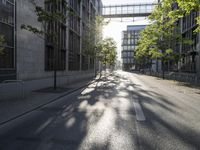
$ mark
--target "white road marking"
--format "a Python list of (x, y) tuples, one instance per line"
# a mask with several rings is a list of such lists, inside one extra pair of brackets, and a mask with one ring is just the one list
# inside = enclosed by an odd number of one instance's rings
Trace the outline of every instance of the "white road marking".
[(146, 119), (143, 112), (141, 105), (140, 105), (138, 100), (137, 99), (133, 99), (134, 108), (135, 108), (136, 117), (137, 121), (145, 121)]

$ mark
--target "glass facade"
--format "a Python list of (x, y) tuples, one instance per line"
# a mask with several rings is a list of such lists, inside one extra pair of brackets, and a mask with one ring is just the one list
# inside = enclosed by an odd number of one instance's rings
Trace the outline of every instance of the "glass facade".
[(72, 71), (75, 71), (80, 69), (80, 20), (81, 2), (78, 0), (70, 0), (70, 7), (71, 11), (75, 13), (77, 15), (74, 15), (70, 16), (69, 23), (69, 49), (68, 64), (69, 68), (68, 69)]
[(127, 16), (140, 15), (138, 16), (143, 15), (150, 14), (153, 10), (155, 8), (156, 4), (152, 3), (148, 3), (150, 4), (142, 4), (126, 5), (121, 5), (105, 6), (103, 8), (103, 15), (106, 16), (125, 16), (129, 17)]
[[(86, 18), (86, 20), (83, 19), (82, 28), (82, 62), (82, 69), (85, 70), (92, 69), (94, 65), (94, 61), (93, 57), (90, 56), (88, 52), (91, 51), (90, 43), (95, 43), (95, 34), (91, 32), (95, 32), (90, 30), (91, 26), (95, 25), (95, 19), (96, 13), (99, 13), (98, 10), (99, 1), (95, 0), (94, 0), (91, 2), (88, 0), (83, 0), (83, 4), (84, 3), (82, 8), (83, 12), (82, 14), (82, 18)], [(86, 4), (88, 5), (85, 5)]]
[(197, 46), (199, 41), (198, 37), (199, 38), (198, 34), (195, 34), (194, 31), (195, 30), (197, 26), (195, 18), (198, 16), (198, 12), (191, 12), (190, 14), (182, 18), (182, 35), (183, 39), (187, 39), (192, 41), (194, 42), (190, 45), (186, 44), (182, 44), (181, 55), (182, 55), (181, 66), (180, 68), (182, 72), (189, 72), (196, 73), (197, 71), (197, 65), (196, 67), (198, 51)]
[(138, 43), (140, 32), (146, 27), (142, 25), (140, 26), (129, 26), (127, 27), (127, 31), (123, 31), (122, 36), (122, 56), (121, 54), (122, 58), (123, 68), (125, 70), (129, 70), (134, 68), (135, 67), (134, 52), (137, 46), (137, 41)]
[(3, 35), (5, 40), (4, 50), (3, 51), (0, 55), (0, 80), (13, 79), (15, 78), (15, 37), (15, 1), (13, 0), (0, 0), (0, 35)]
[[(57, 71), (58, 70), (65, 70), (66, 68), (66, 28), (66, 19), (62, 19), (64, 20), (61, 22), (48, 22), (47, 25), (47, 33), (53, 33), (53, 34), (57, 33), (57, 38), (56, 43), (58, 46), (56, 50), (53, 44), (54, 43), (53, 36), (46, 36), (46, 40), (45, 59), (45, 70), (50, 71), (54, 70), (55, 67)], [(57, 2), (57, 7), (56, 5), (52, 5), (50, 2), (46, 2), (45, 4), (46, 8), (47, 11), (52, 12), (56, 10), (63, 13), (65, 16), (66, 11), (65, 9), (65, 5), (63, 5), (64, 0)]]
[(80, 69), (85, 70), (92, 69), (94, 66), (94, 59), (90, 57), (87, 53), (89, 46), (88, 47), (89, 42), (95, 42), (95, 35), (91, 34), (90, 29), (90, 25), (94, 23), (95, 17), (99, 10), (99, 3), (102, 1), (96, 0), (91, 0), (93, 1), (87, 0), (81, 0), (83, 1), (77, 0), (70, 0), (70, 9), (77, 15), (73, 16), (70, 16), (69, 23), (69, 58), (68, 62), (69, 70), (73, 71), (80, 70)]

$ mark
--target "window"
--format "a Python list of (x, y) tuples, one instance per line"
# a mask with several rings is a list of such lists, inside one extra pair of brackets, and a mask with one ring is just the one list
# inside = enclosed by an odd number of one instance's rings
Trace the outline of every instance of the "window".
[[(14, 53), (15, 55), (14, 49), (15, 51), (14, 42), (14, 6), (15, 8), (14, 3), (11, 3), (6, 0), (0, 0), (0, 35), (3, 35), (5, 39), (5, 47), (3, 51), (4, 52), (0, 54), (0, 69), (12, 69), (12, 71), (15, 67), (15, 61), (14, 63), (15, 58)], [(12, 2), (14, 2), (13, 0)]]
[[(47, 71), (51, 71), (55, 69), (58, 70), (65, 70), (66, 68), (66, 28), (65, 24), (66, 20), (63, 20), (63, 22), (48, 22), (47, 25), (46, 29), (48, 33), (52, 33), (57, 34), (58, 40), (56, 41), (58, 46), (56, 49), (53, 44), (54, 44), (53, 36), (46, 36), (46, 40), (45, 59), (45, 70)], [(50, 2), (46, 2), (45, 4), (47, 12), (48, 11), (54, 11), (55, 9), (58, 11), (65, 13), (65, 7), (62, 2), (58, 2), (58, 7), (53, 6)]]
[(80, 64), (80, 39), (79, 34), (78, 36), (75, 32), (71, 31), (70, 30), (69, 37), (69, 70), (79, 70), (80, 66), (79, 68)]

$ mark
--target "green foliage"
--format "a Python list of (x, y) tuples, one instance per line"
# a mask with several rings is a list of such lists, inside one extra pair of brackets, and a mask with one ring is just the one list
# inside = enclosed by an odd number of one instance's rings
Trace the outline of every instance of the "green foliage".
[(21, 25), (21, 29), (23, 29), (31, 32), (38, 35), (42, 35), (45, 34), (45, 31), (37, 28), (30, 25), (23, 25), (25, 24)]
[(3, 52), (4, 48), (5, 41), (4, 36), (0, 35), (0, 54)]
[(176, 1), (181, 9), (182, 9), (188, 14), (192, 11), (199, 11), (200, 7), (200, 0), (176, 0)]
[[(141, 60), (145, 58), (155, 59), (159, 59), (163, 61), (173, 60), (177, 61), (180, 57), (180, 56), (173, 52), (174, 46), (174, 40), (178, 43), (182, 42), (189, 45), (193, 44), (193, 41), (192, 41), (188, 39), (182, 39), (182, 37), (180, 33), (180, 28), (176, 23), (179, 19), (188, 14), (192, 11), (197, 11), (200, 9), (199, 0), (163, 0), (155, 9), (151, 15), (149, 17), (150, 21), (151, 19), (151, 24), (141, 33), (141, 37), (138, 43), (138, 46), (135, 53), (135, 56), (138, 61), (138, 62), (142, 62)], [(198, 28), (197, 26), (196, 32), (200, 31), (199, 27), (200, 23), (200, 19), (198, 16), (197, 20)], [(172, 5), (175, 3), (178, 3), (179, 7), (178, 9), (172, 9)]]
[[(200, 8), (200, 0), (173, 0), (178, 4), (179, 8), (179, 9), (171, 11), (170, 14), (171, 16), (169, 17), (174, 18), (178, 19), (181, 18), (185, 15), (189, 15), (190, 13), (196, 11), (194, 12), (199, 12)], [(195, 31), (193, 32), (200, 32), (200, 16), (199, 16), (196, 18), (197, 22), (197, 27)], [(170, 0), (166, 0), (168, 1)]]
[(116, 42), (112, 39), (114, 38), (107, 38), (101, 41), (101, 42), (97, 44), (96, 48), (97, 52), (97, 57), (104, 65), (108, 65), (111, 66), (115, 64), (117, 58), (117, 54), (116, 49), (117, 49)]
[(200, 30), (200, 16), (199, 16), (196, 18), (197, 24), (198, 25), (195, 31), (193, 32), (198, 32), (199, 34)]
[[(31, 25), (22, 24), (21, 26), (21, 30), (22, 29), (29, 31), (34, 34), (42, 38), (44, 38), (44, 36), (53, 37), (54, 41), (54, 45), (56, 42), (58, 37), (56, 32), (54, 33), (48, 33), (46, 29), (46, 26), (49, 24), (61, 23), (65, 24), (65, 22), (67, 18), (71, 11), (67, 5), (67, 2), (64, 0), (45, 0), (45, 4), (49, 4), (51, 5), (51, 9), (53, 9), (53, 11), (50, 11), (41, 6), (38, 5), (36, 1), (37, 0), (31, 0), (31, 2), (33, 5), (35, 10), (34, 10), (37, 17), (37, 20), (40, 24), (41, 22), (42, 27), (40, 28), (35, 27)], [(56, 8), (59, 3), (62, 3), (63, 7), (63, 11), (61, 11)], [(67, 13), (62, 13), (65, 12)]]
[(102, 40), (102, 30), (103, 26), (107, 25), (108, 23), (109, 22), (105, 22), (103, 17), (99, 16), (96, 16), (94, 21), (93, 22), (92, 20), (88, 26), (87, 30), (85, 31), (86, 35), (84, 35), (83, 40), (83, 46), (84, 52), (85, 54), (90, 56), (92, 57), (96, 57), (97, 53), (96, 48), (97, 43), (100, 43)]

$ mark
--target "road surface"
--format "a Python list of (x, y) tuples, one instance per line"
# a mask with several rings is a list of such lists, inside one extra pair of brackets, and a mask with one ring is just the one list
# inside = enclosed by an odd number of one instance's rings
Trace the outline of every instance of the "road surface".
[(75, 92), (56, 101), (0, 127), (0, 150), (157, 150), (200, 150), (200, 90), (181, 86), (171, 81), (165, 81), (152, 77), (120, 71), (116, 71), (109, 75), (81, 90)]

